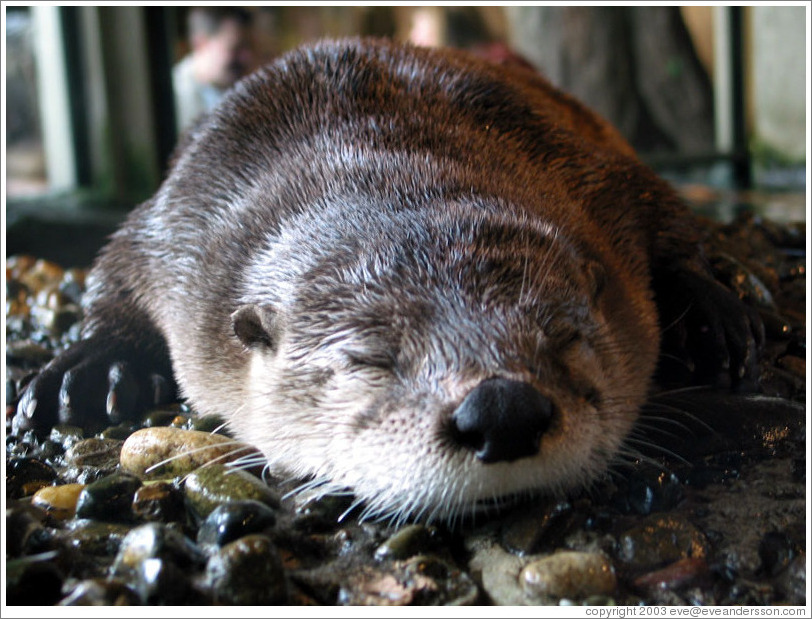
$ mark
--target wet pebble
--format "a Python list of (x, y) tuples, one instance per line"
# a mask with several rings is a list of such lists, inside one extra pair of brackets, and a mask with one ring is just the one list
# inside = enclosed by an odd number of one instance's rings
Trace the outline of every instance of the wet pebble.
[(64, 577), (58, 567), (50, 560), (54, 558), (55, 553), (46, 553), (12, 560), (6, 563), (5, 602), (9, 605), (52, 605), (58, 602), (61, 597), (61, 589)]
[(407, 561), (396, 563), (386, 570), (374, 569), (361, 569), (350, 575), (338, 592), (338, 603), (344, 605), (365, 606), (448, 605), (470, 605), (476, 603), (479, 595), (478, 589), (471, 579), (457, 568), (436, 557), (420, 555)]
[(32, 504), (42, 509), (52, 517), (61, 520), (66, 520), (75, 516), (78, 499), (82, 491), (86, 487), (82, 484), (64, 484), (56, 486), (49, 486), (42, 488), (36, 492), (32, 498)]
[(633, 569), (649, 569), (687, 558), (705, 558), (708, 552), (708, 542), (706, 537), (698, 528), (680, 516), (671, 514), (650, 516), (638, 525), (622, 534), (618, 540), (617, 556)]
[(458, 568), (445, 561), (434, 556), (428, 556), (420, 555), (402, 563), (402, 573), (406, 578), (406, 582), (416, 586), (423, 583), (423, 590), (430, 595), (424, 596), (418, 596), (416, 601), (421, 604), (440, 604), (454, 606), (477, 604), (479, 596), (479, 589), (472, 579)]
[(117, 425), (110, 426), (99, 433), (99, 438), (124, 441), (134, 432), (140, 428), (140, 426), (127, 421), (125, 421)]
[(123, 443), (113, 439), (89, 438), (80, 441), (71, 446), (65, 453), (65, 460), (68, 465), (76, 467), (92, 467), (101, 471), (111, 473), (118, 467), (119, 457)]
[(154, 558), (147, 558), (135, 567), (135, 585), (142, 604), (149, 605), (154, 605), (158, 603), (165, 605), (185, 605), (193, 602), (197, 604), (210, 603), (193, 590), (189, 573), (171, 561)]
[(223, 546), (210, 559), (206, 567), (206, 579), (215, 603), (233, 605), (264, 605), (283, 604), (287, 599), (287, 582), (281, 559), (275, 547), (269, 538), (263, 535), (251, 534)]
[(255, 449), (224, 436), (169, 427), (151, 427), (135, 432), (127, 438), (121, 451), (120, 461), (123, 468), (142, 478), (153, 479), (169, 478), (188, 474), (205, 464), (214, 461), (222, 463), (229, 462), (252, 453), (257, 453)]
[(611, 595), (615, 591), (617, 584), (614, 568), (609, 560), (602, 554), (571, 551), (561, 551), (525, 566), (520, 575), (520, 582), (525, 592), (531, 596), (544, 598), (548, 597), (580, 599), (595, 595)]
[(32, 291), (39, 291), (51, 285), (57, 284), (64, 277), (64, 269), (59, 265), (53, 262), (43, 259), (35, 259), (33, 263), (29, 264), (30, 260), (29, 257), (25, 257), (12, 267), (13, 271), (19, 273), (16, 277), (20, 282), (24, 284)]
[(46, 514), (43, 510), (35, 506), (31, 506), (23, 503), (12, 506), (6, 508), (4, 533), (6, 538), (6, 552), (8, 557), (17, 557), (21, 555), (26, 547), (29, 537), (36, 532), (42, 530)]
[(710, 571), (705, 559), (688, 557), (679, 560), (663, 568), (641, 575), (634, 580), (633, 585), (636, 589), (644, 593), (659, 590), (676, 590), (695, 585), (708, 580), (710, 576)]
[(131, 525), (84, 519), (72, 519), (65, 522), (65, 529), (60, 532), (60, 537), (70, 546), (86, 554), (107, 557), (111, 557), (116, 554), (122, 541), (131, 529)]
[(184, 521), (186, 514), (183, 492), (172, 483), (160, 481), (146, 484), (138, 488), (133, 496), (132, 511), (136, 518), (147, 521), (164, 522)]
[(628, 488), (624, 498), (630, 512), (647, 515), (653, 512), (669, 510), (677, 506), (684, 496), (682, 486), (676, 475), (663, 471), (645, 471), (631, 476), (628, 482)]
[(401, 560), (429, 550), (436, 542), (436, 531), (420, 524), (412, 524), (404, 527), (391, 536), (375, 550), (375, 558), (379, 560)]
[(259, 533), (263, 533), (274, 526), (276, 522), (275, 512), (265, 504), (254, 500), (246, 500), (227, 503), (218, 506), (210, 513), (202, 523), (198, 531), (197, 540), (199, 544), (209, 544), (222, 546), (246, 535)]
[(53, 352), (41, 345), (30, 340), (8, 341), (6, 349), (6, 357), (7, 363), (17, 365), (24, 367), (38, 367), (45, 364), (53, 358)]
[(60, 336), (66, 332), (76, 323), (81, 319), (82, 315), (81, 309), (76, 304), (66, 304), (68, 305), (54, 307), (39, 305), (32, 306), (30, 313), (32, 324), (35, 328), (41, 329), (55, 336)]
[(165, 563), (170, 563), (184, 569), (194, 569), (202, 567), (205, 563), (206, 559), (205, 555), (195, 544), (179, 531), (161, 523), (149, 523), (135, 528), (129, 531), (121, 543), (111, 570), (113, 574), (122, 577), (135, 573), (147, 559), (158, 559)]
[(218, 506), (223, 503), (247, 500), (255, 500), (275, 508), (279, 506), (279, 500), (276, 494), (263, 482), (249, 473), (238, 469), (230, 469), (220, 464), (215, 464), (202, 467), (187, 477), (184, 483), (185, 496), (189, 505), (198, 518), (204, 519)]
[(82, 580), (72, 589), (70, 593), (59, 602), (59, 606), (129, 606), (139, 604), (140, 599), (136, 592), (119, 579), (99, 578)]
[(223, 418), (215, 415), (208, 415), (204, 416), (196, 415), (190, 415), (183, 424), (184, 429), (209, 433), (215, 432), (219, 434), (229, 435)]
[(48, 439), (60, 445), (67, 450), (77, 443), (84, 439), (84, 432), (81, 427), (63, 424), (57, 424), (52, 428)]
[(57, 475), (56, 471), (46, 463), (34, 458), (13, 458), (7, 462), (6, 471), (6, 493), (8, 498), (15, 499), (32, 495), (42, 487), (50, 485)]
[(161, 427), (170, 426), (177, 417), (177, 411), (173, 410), (158, 410), (150, 412), (146, 415), (143, 421), (143, 426), (146, 428)]
[(297, 495), (294, 500), (295, 508), (294, 526), (299, 530), (310, 532), (322, 532), (334, 530), (342, 517), (353, 504), (354, 499), (353, 495)]
[(537, 553), (543, 549), (555, 547), (569, 530), (575, 526), (572, 520), (573, 511), (571, 503), (565, 502), (560, 502), (555, 504), (542, 507), (508, 517), (502, 526), (500, 539), (503, 546), (508, 550), (521, 556)]
[(134, 476), (126, 473), (117, 473), (101, 479), (86, 486), (79, 495), (76, 506), (76, 515), (80, 518), (90, 518), (108, 521), (129, 521), (133, 519), (132, 505), (135, 492), (140, 487), (142, 482)]

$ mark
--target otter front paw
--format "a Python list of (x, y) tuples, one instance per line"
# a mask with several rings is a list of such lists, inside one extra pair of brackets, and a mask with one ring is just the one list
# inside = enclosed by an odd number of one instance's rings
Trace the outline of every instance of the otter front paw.
[(107, 338), (94, 337), (78, 342), (48, 364), (29, 384), (19, 401), (12, 425), (15, 434), (33, 429), (38, 435), (47, 432), (57, 423), (81, 426), (86, 429), (95, 429), (137, 419), (148, 407), (173, 401), (176, 397), (176, 386), (168, 367), (129, 347), (112, 344)]
[(691, 269), (672, 271), (667, 277), (659, 278), (655, 285), (663, 332), (659, 376), (665, 382), (708, 384), (718, 387), (746, 390), (754, 389), (759, 372), (758, 362), (765, 342), (763, 322), (757, 311), (742, 301), (738, 296), (705, 272)]

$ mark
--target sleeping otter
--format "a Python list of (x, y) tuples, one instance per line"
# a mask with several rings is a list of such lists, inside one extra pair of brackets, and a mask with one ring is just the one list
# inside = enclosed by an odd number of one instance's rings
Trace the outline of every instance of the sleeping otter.
[(614, 128), (528, 70), (490, 65), (462, 53), (355, 40), (323, 43), (295, 51), (239, 83), (220, 108), (188, 135), (168, 177), (154, 198), (136, 208), (101, 253), (89, 277), (82, 339), (42, 370), (19, 402), (14, 428), (43, 430), (58, 422), (92, 425), (135, 416), (175, 388), (199, 413), (224, 415), (234, 435), (261, 448), (273, 468), (324, 481), (325, 490), (351, 487), (374, 516), (454, 518), (500, 497), (569, 488), (595, 479), (619, 453), (652, 384), (661, 336), (653, 286), (661, 286), (691, 301), (684, 319), (697, 326), (688, 343), (704, 370), (743, 379), (753, 373), (761, 326), (736, 297), (713, 279), (700, 254), (696, 224), (670, 187), (641, 164)]

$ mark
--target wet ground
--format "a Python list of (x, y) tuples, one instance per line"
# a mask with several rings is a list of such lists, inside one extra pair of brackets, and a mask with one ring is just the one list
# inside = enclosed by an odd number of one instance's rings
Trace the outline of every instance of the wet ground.
[(806, 494), (806, 227), (785, 223), (792, 215), (772, 221), (740, 215), (748, 199), (688, 188), (687, 197), (700, 208), (727, 203), (730, 224), (708, 223), (710, 251), (720, 277), (759, 308), (768, 336), (758, 394), (729, 394), (700, 389), (665, 393), (653, 398), (641, 425), (646, 456), (613, 470), (605, 479), (577, 495), (526, 502), (451, 529), (438, 525), (357, 522), (354, 512), (341, 519), (352, 497), (284, 496), (291, 487), (274, 480), (262, 484), (258, 471), (230, 475), (222, 464), (201, 467), (195, 459), (179, 459), (177, 468), (147, 473), (152, 458), (166, 458), (166, 444), (179, 452), (218, 441), (209, 435), (218, 422), (199, 419), (181, 405), (154, 412), (139, 426), (114, 426), (95, 436), (75, 427), (59, 426), (47, 437), (14, 434), (9, 423), (19, 393), (41, 365), (76, 336), (84, 272), (32, 259), (11, 260), (7, 271), (6, 430), (6, 487), (7, 599), (9, 604), (739, 604), (806, 604), (807, 561)]

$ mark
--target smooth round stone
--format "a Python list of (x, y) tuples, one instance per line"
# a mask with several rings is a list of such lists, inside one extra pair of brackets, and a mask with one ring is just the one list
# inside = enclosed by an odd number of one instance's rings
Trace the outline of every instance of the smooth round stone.
[(8, 461), (6, 469), (6, 491), (8, 499), (16, 499), (31, 495), (41, 488), (50, 484), (56, 477), (56, 471), (45, 463), (37, 459), (31, 458), (14, 458)]
[(46, 560), (37, 560), (29, 557), (14, 559), (6, 563), (6, 579), (5, 584), (6, 598), (5, 602), (9, 605), (52, 605), (58, 602), (61, 596), (61, 589), (63, 581), (63, 574), (55, 564)]
[[(188, 571), (180, 568), (171, 561), (154, 558), (147, 558), (135, 567), (135, 582), (140, 597), (143, 604), (181, 605), (190, 603), (193, 593)], [(200, 596), (195, 594), (195, 603), (201, 603)]]
[(601, 554), (570, 551), (562, 551), (529, 564), (520, 573), (520, 582), (525, 592), (534, 596), (581, 599), (596, 595), (609, 595), (615, 592), (617, 582), (613, 566), (607, 558)]
[(66, 452), (65, 459), (69, 465), (77, 467), (92, 467), (111, 472), (117, 468), (119, 459), (119, 454), (122, 448), (122, 442), (113, 439), (89, 438), (73, 444)]
[(121, 581), (116, 579), (95, 578), (79, 582), (69, 594), (59, 602), (59, 606), (130, 606), (139, 604), (141, 598)]
[(411, 582), (416, 584), (427, 583), (426, 589), (430, 592), (429, 598), (436, 596), (432, 602), (450, 606), (475, 605), (480, 594), (476, 584), (468, 575), (449, 563), (434, 556), (420, 555), (410, 559), (403, 564), (403, 570)]
[(147, 414), (143, 422), (143, 426), (146, 428), (161, 427), (170, 426), (177, 416), (177, 411), (171, 410), (156, 410)]
[(31, 535), (43, 530), (42, 524), (46, 517), (45, 511), (33, 506), (16, 504), (18, 505), (6, 508), (4, 534), (6, 538), (6, 556), (12, 558), (21, 555), (26, 547), (26, 542)]
[(651, 569), (687, 558), (705, 558), (708, 553), (708, 541), (704, 534), (687, 520), (678, 516), (658, 514), (647, 518), (640, 524), (622, 534), (618, 539), (617, 556), (629, 566), (638, 569)]
[(253, 453), (258, 453), (254, 448), (220, 435), (168, 427), (153, 427), (139, 430), (128, 437), (121, 451), (120, 461), (122, 468), (142, 478), (153, 479), (169, 478), (186, 475), (213, 461), (221, 463), (229, 462)]
[(52, 427), (49, 437), (51, 440), (61, 445), (66, 450), (74, 445), (84, 439), (84, 432), (81, 427), (64, 424), (58, 424)]
[(375, 558), (379, 560), (391, 559), (396, 560), (401, 560), (429, 550), (431, 548), (434, 536), (432, 530), (423, 525), (415, 524), (403, 527), (379, 546), (375, 552)]
[(122, 576), (134, 574), (142, 563), (149, 559), (159, 559), (185, 569), (201, 566), (205, 563), (205, 556), (202, 552), (194, 543), (181, 533), (170, 527), (160, 523), (149, 523), (133, 529), (128, 533), (121, 543), (112, 568), (112, 574)]
[(241, 538), (222, 547), (216, 554), (211, 557), (206, 567), (206, 577), (216, 604), (239, 605), (264, 605), (283, 604), (287, 599), (287, 587), (283, 565), (278, 553), (270, 539), (263, 535), (252, 534)]
[(348, 512), (355, 499), (353, 495), (343, 494), (331, 494), (323, 495), (303, 493), (294, 497), (295, 513), (294, 527), (298, 530), (310, 533), (332, 531), (337, 527), (342, 516)]
[(210, 513), (201, 525), (198, 531), (197, 540), (199, 544), (213, 544), (221, 546), (250, 534), (261, 533), (275, 525), (276, 521), (276, 516), (273, 510), (266, 505), (254, 500), (245, 500), (236, 502), (226, 503), (218, 506)]
[(66, 332), (69, 328), (80, 320), (81, 316), (81, 311), (79, 307), (72, 304), (56, 308), (45, 306), (36, 305), (31, 308), (31, 314), (32, 324), (37, 327), (58, 336)]
[(64, 484), (57, 486), (49, 486), (42, 488), (36, 492), (32, 498), (32, 504), (45, 510), (48, 514), (57, 519), (64, 520), (71, 518), (75, 515), (78, 499), (85, 485), (81, 484)]
[(132, 519), (132, 504), (134, 495), (142, 482), (137, 478), (127, 473), (118, 473), (103, 478), (88, 485), (80, 492), (76, 507), (76, 513), (79, 518), (91, 518), (99, 520), (120, 521), (127, 521)]
[(6, 349), (6, 358), (9, 363), (14, 363), (21, 364), (27, 367), (33, 366), (37, 367), (46, 363), (54, 357), (53, 352), (45, 347), (30, 340), (17, 340), (19, 341), (8, 342)]
[(173, 484), (166, 482), (160, 481), (146, 484), (138, 488), (133, 499), (132, 509), (135, 516), (141, 520), (163, 522), (183, 521), (186, 515), (183, 492)]
[(205, 519), (218, 506), (224, 503), (248, 500), (255, 500), (275, 508), (279, 506), (279, 500), (275, 493), (261, 480), (247, 472), (237, 469), (228, 468), (220, 464), (214, 464), (202, 467), (187, 477), (184, 483), (184, 489), (187, 501), (198, 518)]
[(62, 534), (63, 539), (71, 546), (81, 552), (91, 555), (111, 557), (116, 554), (122, 541), (131, 529), (130, 525), (118, 523), (111, 523), (94, 520), (82, 519), (72, 519), (65, 522), (65, 530)]
[(134, 432), (141, 427), (126, 421), (118, 425), (110, 426), (99, 433), (99, 438), (124, 441)]
[(675, 590), (695, 585), (699, 582), (708, 578), (710, 571), (705, 561), (697, 558), (685, 558), (658, 570), (644, 574), (636, 578), (633, 582), (635, 588), (642, 592), (662, 590)]
[(518, 513), (505, 519), (501, 528), (500, 540), (503, 547), (520, 556), (538, 553), (543, 549), (552, 550), (573, 526), (573, 508), (569, 502), (561, 502), (553, 505), (546, 506), (523, 513)]

